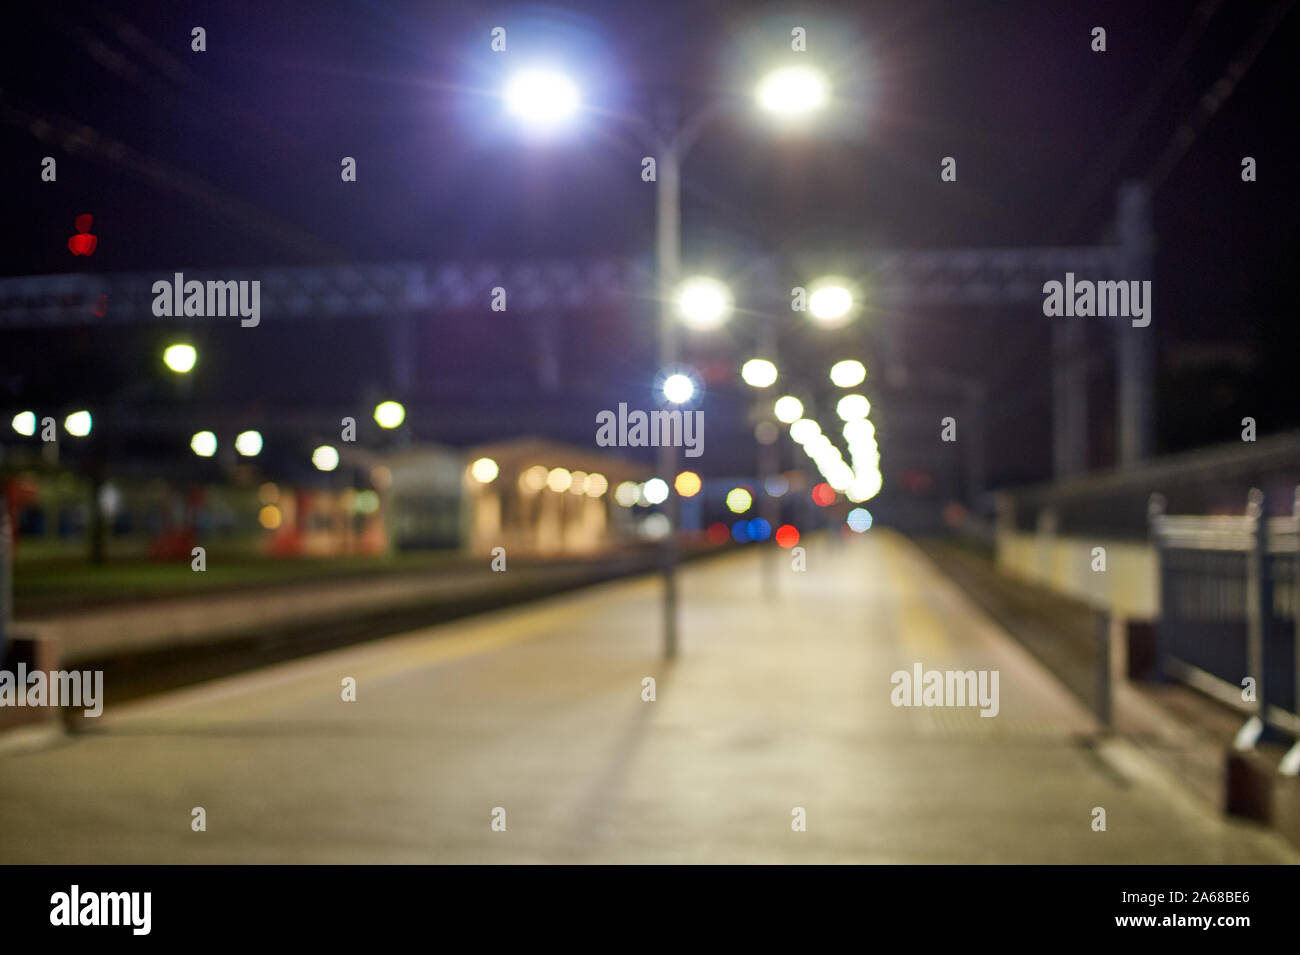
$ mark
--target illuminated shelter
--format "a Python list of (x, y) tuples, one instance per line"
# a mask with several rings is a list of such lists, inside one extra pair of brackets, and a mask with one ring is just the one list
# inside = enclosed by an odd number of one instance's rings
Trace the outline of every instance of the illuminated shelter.
[[(645, 513), (643, 508), (623, 508), (614, 500), (614, 490), (623, 481), (643, 482), (653, 475), (650, 467), (605, 451), (580, 448), (536, 438), (522, 438), (475, 447), (466, 452), (464, 474), (468, 521), (468, 545), (474, 553), (489, 553), (493, 547), (504, 546), (508, 553), (557, 554), (597, 552), (635, 535), (635, 521)], [(486, 458), (495, 463), (498, 472), (493, 479), (484, 483), (473, 475), (474, 462)], [(483, 477), (491, 470), (483, 467)]]

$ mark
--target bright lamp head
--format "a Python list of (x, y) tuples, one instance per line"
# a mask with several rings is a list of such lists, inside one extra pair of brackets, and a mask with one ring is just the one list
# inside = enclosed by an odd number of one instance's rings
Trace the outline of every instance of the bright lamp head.
[(525, 69), (513, 75), (505, 86), (504, 97), (507, 111), (527, 126), (536, 130), (552, 129), (563, 125), (579, 110), (580, 98), (577, 86), (564, 74), (548, 69)]
[(824, 74), (814, 69), (800, 66), (775, 70), (763, 78), (757, 89), (757, 96), (760, 107), (768, 112), (788, 117), (803, 115), (817, 111), (825, 106), (829, 98), (829, 85)]
[(733, 305), (732, 295), (728, 287), (718, 280), (706, 277), (695, 277), (684, 281), (678, 290), (678, 306), (683, 322), (689, 327), (698, 331), (707, 331), (721, 327), (729, 319)]

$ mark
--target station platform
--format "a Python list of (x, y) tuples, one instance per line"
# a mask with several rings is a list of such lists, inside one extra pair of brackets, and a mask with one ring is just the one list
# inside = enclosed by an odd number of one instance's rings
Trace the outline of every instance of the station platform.
[[(1068, 692), (906, 539), (878, 528), (853, 540), (810, 543), (805, 571), (792, 570), (790, 554), (750, 548), (682, 568), (680, 655), (669, 664), (660, 655), (660, 583), (654, 575), (618, 581), (109, 708), (80, 732), (39, 743), (0, 745), (0, 863), (1295, 863), (1300, 855), (1268, 829), (1222, 816), (1134, 746), (1104, 733)], [(997, 715), (984, 717), (977, 706), (901, 706), (891, 676), (921, 671), (998, 671)], [(345, 678), (356, 680), (356, 701), (341, 698)], [(205, 810), (206, 831), (191, 828), (194, 808)], [(1094, 829), (1097, 809), (1105, 809), (1105, 831)], [(654, 701), (646, 701), (645, 678), (654, 679)]]

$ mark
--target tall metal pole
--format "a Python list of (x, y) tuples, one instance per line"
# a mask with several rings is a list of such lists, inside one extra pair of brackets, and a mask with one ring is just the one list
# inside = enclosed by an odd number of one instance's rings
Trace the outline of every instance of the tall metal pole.
[[(760, 567), (762, 590), (768, 599), (775, 599), (779, 580), (777, 570), (778, 554), (774, 539), (779, 520), (780, 501), (768, 491), (767, 483), (778, 475), (779, 467), (779, 447), (775, 439), (767, 443), (759, 442), (757, 459), (758, 485), (755, 489), (760, 501), (760, 512), (769, 525), (770, 531), (768, 539), (761, 544)], [(777, 345), (776, 325), (771, 317), (765, 317), (762, 324), (759, 343), (759, 355), (780, 367)], [(772, 424), (772, 399), (765, 389), (756, 389), (754, 420), (756, 431), (766, 423)]]
[[(1119, 457), (1121, 465), (1131, 466), (1151, 456), (1154, 440), (1154, 337), (1150, 327), (1135, 327), (1122, 319), (1115, 329), (1118, 336), (1118, 379)], [(1150, 188), (1144, 183), (1128, 182), (1120, 190), (1118, 213), (1118, 230), (1127, 274), (1119, 278), (1133, 280), (1148, 280), (1153, 278), (1154, 229), (1152, 224)], [(1151, 322), (1152, 302), (1148, 301), (1146, 321)]]
[(1273, 611), (1273, 590), (1268, 557), (1268, 514), (1266, 494), (1259, 489), (1252, 489), (1248, 498), (1247, 515), (1253, 519), (1253, 535), (1252, 546), (1247, 558), (1247, 646), (1248, 674), (1256, 679), (1256, 714), (1261, 724), (1260, 729), (1263, 734), (1271, 735), (1267, 727), (1273, 694), (1271, 667), (1273, 663), (1268, 652), (1270, 622)]
[[(678, 361), (678, 346), (673, 294), (679, 283), (680, 263), (680, 190), (678, 145), (675, 134), (675, 117), (665, 108), (661, 117), (661, 146), (657, 166), (656, 216), (656, 271), (658, 299), (658, 359), (661, 372)], [(678, 558), (676, 536), (679, 531), (681, 503), (677, 494), (670, 489), (667, 510), (671, 530), (664, 540), (661, 557), (661, 569), (663, 580), (663, 649), (665, 660), (676, 658), (678, 638), (678, 604), (676, 570)], [(658, 454), (657, 468), (660, 476), (672, 488), (678, 465), (678, 448), (661, 443)]]
[(1061, 478), (1084, 471), (1087, 467), (1087, 385), (1088, 381), (1085, 330), (1080, 318), (1057, 318), (1052, 327), (1053, 392), (1052, 397), (1054, 477)]

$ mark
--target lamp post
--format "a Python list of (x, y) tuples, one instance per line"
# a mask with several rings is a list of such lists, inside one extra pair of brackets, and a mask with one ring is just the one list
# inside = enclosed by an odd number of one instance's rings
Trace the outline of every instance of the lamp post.
[[(677, 294), (681, 278), (681, 219), (680, 172), (683, 159), (705, 128), (730, 105), (719, 100), (710, 103), (681, 123), (675, 103), (661, 100), (651, 128), (656, 158), (655, 269), (657, 299), (657, 344), (659, 368), (670, 369), (679, 361)], [(531, 71), (513, 76), (505, 90), (506, 109), (528, 125), (543, 126), (561, 123), (581, 107), (577, 86), (557, 72)], [(806, 67), (779, 69), (765, 76), (756, 90), (759, 107), (782, 118), (798, 118), (821, 109), (829, 99), (829, 84), (819, 71)], [(676, 573), (678, 554), (676, 536), (680, 521), (680, 497), (671, 494), (666, 506), (671, 530), (664, 540), (660, 565), (663, 582), (663, 647), (666, 660), (676, 657), (678, 638), (678, 603)], [(678, 471), (679, 449), (660, 444), (656, 469), (669, 482)], [(708, 323), (725, 321), (731, 303), (725, 301)], [(681, 302), (682, 317), (690, 318), (686, 301)]]
[(750, 359), (741, 367), (742, 380), (755, 391), (750, 418), (757, 446), (756, 465), (758, 480), (759, 514), (769, 525), (769, 538), (763, 542), (760, 570), (761, 589), (770, 600), (774, 596), (777, 584), (776, 555), (771, 545), (772, 536), (779, 524), (779, 502), (770, 491), (769, 484), (779, 470), (779, 456), (778, 447), (779, 431), (772, 419), (771, 404), (766, 391), (776, 382), (779, 375), (777, 364), (777, 336), (774, 321), (769, 316), (761, 322), (757, 336), (757, 352), (761, 357)]
[[(659, 368), (671, 368), (678, 362), (678, 345), (674, 295), (680, 280), (680, 174), (677, 137), (672, 128), (676, 116), (669, 105), (662, 104), (660, 118), (661, 156), (657, 164), (656, 219), (656, 251), (655, 256), (658, 299), (657, 336)], [(663, 652), (665, 660), (676, 658), (678, 642), (678, 600), (676, 570), (678, 555), (676, 536), (680, 521), (681, 505), (679, 495), (670, 494), (667, 508), (670, 530), (663, 540), (660, 566), (663, 588)], [(669, 442), (662, 442), (658, 451), (657, 471), (671, 482), (677, 472), (679, 450)]]

